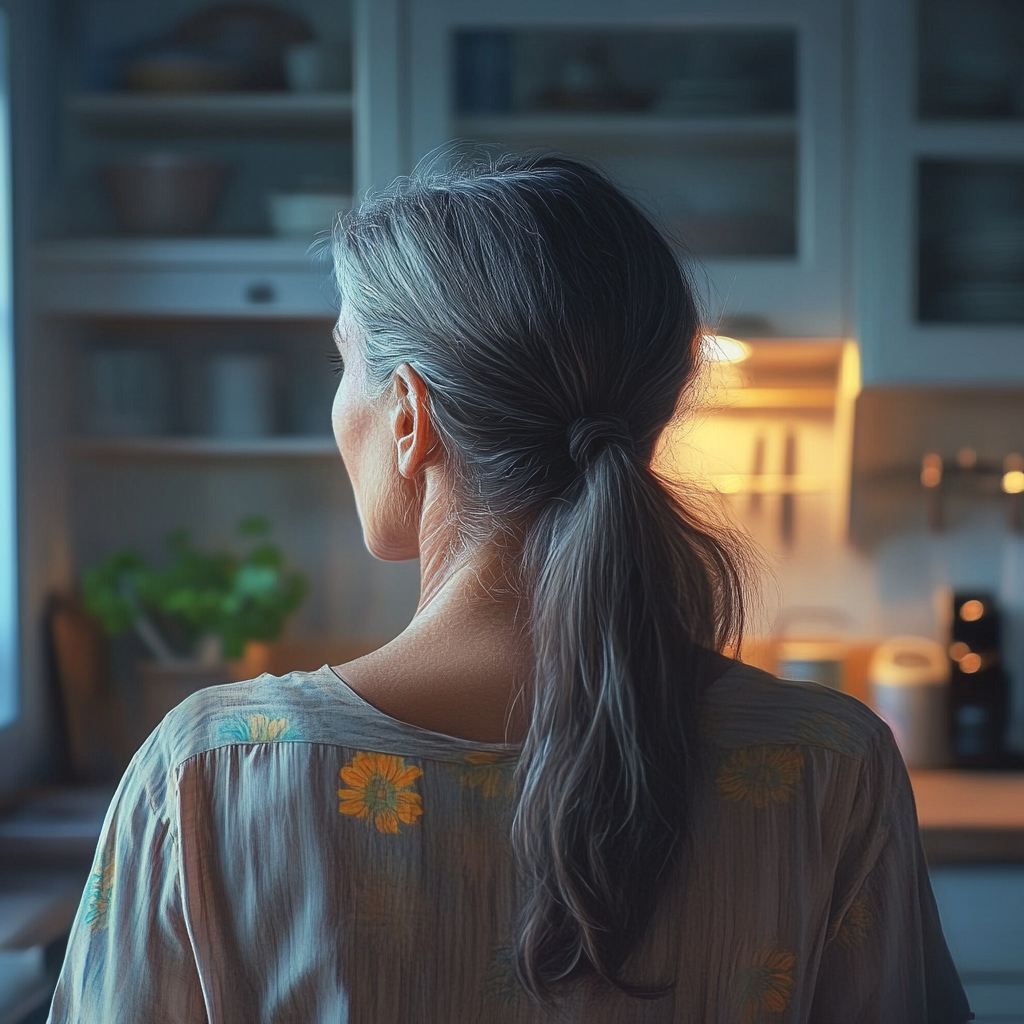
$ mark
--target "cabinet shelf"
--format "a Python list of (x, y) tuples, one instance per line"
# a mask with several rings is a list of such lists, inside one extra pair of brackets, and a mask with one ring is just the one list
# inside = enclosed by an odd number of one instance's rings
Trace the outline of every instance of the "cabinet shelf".
[(829, 477), (802, 474), (789, 476), (782, 474), (764, 474), (758, 475), (733, 473), (735, 474), (712, 474), (710, 481), (718, 491), (724, 494), (740, 494), (770, 496), (821, 494), (830, 493), (834, 487), (834, 480)]
[(98, 459), (134, 460), (167, 459), (239, 459), (340, 458), (334, 439), (326, 436), (273, 436), (264, 438), (242, 439), (227, 439), (204, 437), (136, 437), (112, 438), (76, 438), (71, 441), (71, 452), (80, 457)]
[(74, 94), (67, 98), (69, 111), (85, 125), (106, 130), (159, 131), (213, 131), (237, 134), (267, 130), (282, 130), (290, 132), (333, 130), (348, 133), (351, 128), (353, 102), (351, 93), (226, 92), (213, 93), (160, 94), (111, 92)]
[(629, 114), (540, 113), (523, 115), (462, 116), (455, 120), (456, 134), (463, 137), (514, 139), (532, 137), (610, 138), (619, 137), (648, 139), (703, 138), (788, 138), (797, 135), (798, 118), (791, 116), (709, 117), (684, 117), (637, 113)]
[(158, 237), (120, 237), (116, 236), (63, 239), (38, 244), (34, 250), (35, 262), (42, 267), (83, 267), (101, 264), (107, 267), (137, 268), (141, 265), (148, 268), (192, 266), (247, 266), (260, 268), (281, 267), (309, 269), (314, 264), (310, 244), (302, 239), (253, 235), (243, 236)]
[(921, 156), (956, 157), (973, 160), (982, 160), (992, 158), (1024, 158), (1024, 121), (964, 121), (933, 121), (914, 124), (911, 133), (913, 151)]
[(709, 408), (719, 410), (743, 409), (756, 411), (781, 410), (834, 412), (836, 401), (835, 387), (820, 387), (803, 385), (790, 387), (749, 387), (725, 389), (712, 395)]

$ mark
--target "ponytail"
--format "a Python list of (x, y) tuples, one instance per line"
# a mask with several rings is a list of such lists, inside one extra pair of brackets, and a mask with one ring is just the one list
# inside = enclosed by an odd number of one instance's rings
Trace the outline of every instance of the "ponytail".
[(623, 962), (641, 938), (667, 871), (674, 865), (687, 817), (697, 683), (703, 652), (716, 646), (715, 623), (731, 617), (731, 610), (716, 608), (717, 593), (737, 594), (738, 579), (715, 541), (687, 517), (672, 495), (625, 446), (612, 437), (587, 467), (573, 502), (552, 504), (534, 526), (530, 554), (534, 569), (532, 621), (536, 658), (533, 715), (519, 764), (519, 800), (513, 826), (514, 849), (526, 873), (517, 945), (519, 968), (527, 988), (543, 998), (560, 981), (589, 968), (606, 982), (639, 996), (657, 996), (664, 992), (631, 984), (621, 977)]
[(646, 216), (598, 171), (568, 158), (534, 155), (471, 163), (397, 182), (345, 219), (335, 232), (334, 253), (343, 311), (356, 328), (371, 379), (383, 390), (398, 364), (410, 363), (427, 383), (437, 426), (457, 481), (461, 526), (478, 529), (481, 539), (524, 537), (523, 590), (536, 657), (532, 712), (517, 771), (512, 837), (520, 881), (516, 950), (520, 980), (537, 999), (551, 999), (565, 980), (589, 974), (636, 996), (658, 996), (657, 982), (632, 983), (623, 976), (626, 960), (643, 939), (661, 885), (678, 860), (687, 828), (696, 741), (695, 710), (711, 653), (738, 639), (742, 624), (740, 572), (724, 543), (650, 466), (654, 447), (698, 370), (701, 322), (686, 272)]

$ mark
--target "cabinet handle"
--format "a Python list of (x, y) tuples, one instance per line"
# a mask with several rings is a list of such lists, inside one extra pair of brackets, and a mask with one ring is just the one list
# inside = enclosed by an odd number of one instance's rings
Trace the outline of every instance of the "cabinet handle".
[(265, 304), (272, 303), (276, 297), (275, 290), (272, 284), (268, 282), (255, 282), (248, 285), (246, 289), (246, 297), (247, 301), (253, 304)]

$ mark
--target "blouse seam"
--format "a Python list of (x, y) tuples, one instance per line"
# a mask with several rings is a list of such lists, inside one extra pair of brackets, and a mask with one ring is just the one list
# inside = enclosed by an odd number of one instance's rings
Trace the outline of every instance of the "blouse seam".
[[(428, 754), (415, 753), (407, 750), (379, 750), (375, 744), (367, 744), (356, 742), (342, 742), (297, 738), (266, 741), (244, 741), (238, 740), (219, 743), (196, 750), (184, 757), (174, 765), (173, 771), (175, 775), (190, 761), (205, 754), (233, 747), (279, 747), (291, 745), (345, 747), (353, 749), (361, 749), (378, 753), (398, 754), (403, 757), (413, 757), (435, 762), (459, 765), (464, 763), (463, 758), (451, 758)], [(500, 766), (503, 761), (511, 766), (517, 761), (511, 757), (494, 762), (495, 767)], [(465, 753), (474, 752), (470, 750)]]

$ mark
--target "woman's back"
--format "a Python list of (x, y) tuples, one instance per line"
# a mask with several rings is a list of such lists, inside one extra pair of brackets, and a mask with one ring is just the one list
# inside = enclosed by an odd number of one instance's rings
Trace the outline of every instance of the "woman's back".
[[(380, 559), (420, 558), (421, 600), (409, 628), (379, 652), (332, 673), (330, 669), (207, 691), (172, 713), (130, 769), (109, 820), (55, 1003), (55, 1020), (188, 1021), (526, 1022), (555, 1018), (554, 1004), (578, 1021), (963, 1022), (969, 1013), (942, 939), (920, 853), (912, 797), (890, 734), (862, 704), (819, 688), (779, 683), (721, 657), (742, 636), (742, 588), (748, 567), (690, 489), (665, 481), (652, 466), (653, 451), (699, 375), (703, 325), (685, 266), (643, 212), (597, 170), (564, 157), (513, 155), (395, 183), (339, 223), (333, 243), (341, 310), (335, 336), (342, 375), (332, 416), (369, 550)], [(449, 739), (445, 734), (523, 738), (517, 749)]]
[[(114, 1024), (208, 1020), (212, 1022), (528, 1022), (556, 1020), (528, 997), (517, 979), (512, 940), (516, 900), (508, 821), (518, 747), (454, 739), (393, 720), (367, 704), (326, 668), (203, 691), (171, 714), (145, 746), (114, 803), (54, 1005), (54, 1020), (101, 1020)], [(941, 936), (920, 851), (909, 784), (888, 730), (858, 701), (811, 684), (783, 682), (723, 658), (724, 673), (708, 687), (700, 708), (701, 768), (679, 866), (661, 892), (649, 931), (623, 972), (629, 983), (671, 987), (661, 999), (642, 1000), (580, 980), (559, 1001), (569, 1020), (593, 1022), (770, 1022), (964, 1021), (968, 1014)]]

